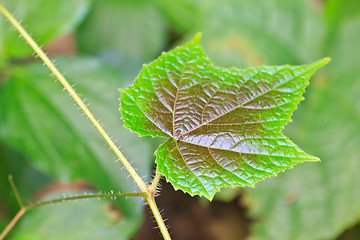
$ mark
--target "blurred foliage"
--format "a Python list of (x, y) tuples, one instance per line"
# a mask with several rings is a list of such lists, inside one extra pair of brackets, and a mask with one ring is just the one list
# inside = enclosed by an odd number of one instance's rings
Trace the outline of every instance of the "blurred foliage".
[(139, 68), (145, 63), (154, 59), (164, 47), (167, 40), (165, 23), (157, 8), (149, 1), (144, 0), (128, 1), (106, 0), (96, 1), (84, 21), (80, 26), (77, 32), (77, 37), (79, 49), (83, 52), (93, 54), (114, 65), (122, 69), (125, 74), (129, 75), (131, 80), (137, 73)]
[[(32, 34), (39, 44), (46, 44), (63, 33), (74, 32), (78, 48), (78, 55), (92, 55), (84, 57), (75, 56), (60, 60), (59, 66), (87, 101), (94, 112), (114, 138), (118, 138), (121, 148), (143, 176), (150, 177), (155, 143), (141, 139), (122, 127), (118, 110), (118, 88), (127, 85), (140, 69), (142, 63), (146, 63), (158, 56), (161, 52), (186, 41), (198, 31), (203, 31), (202, 43), (207, 53), (217, 65), (243, 67), (264, 64), (306, 64), (327, 56), (332, 57), (332, 62), (313, 79), (305, 95), (306, 100), (300, 104), (293, 117), (294, 122), (285, 128), (288, 136), (304, 150), (322, 159), (322, 163), (307, 163), (260, 183), (253, 189), (245, 189), (245, 202), (254, 221), (251, 231), (253, 239), (334, 239), (346, 229), (359, 222), (360, 210), (360, 158), (360, 99), (360, 4), (358, 0), (286, 0), (227, 0), (223, 1), (211, 0), (151, 0), (108, 0), (104, 1), (76, 0), (10, 0), (6, 5)], [(49, 73), (38, 60), (29, 63), (31, 50), (4, 19), (0, 17), (0, 228), (11, 218), (17, 207), (7, 181), (7, 175), (11, 172), (24, 199), (31, 199), (35, 192), (53, 179), (62, 181), (85, 180), (99, 190), (117, 190), (132, 191), (136, 188), (109, 150), (105, 144), (67, 95), (61, 91), (59, 84), (48, 77)], [(54, 219), (50, 214), (56, 214), (57, 207), (42, 209), (24, 217), (23, 225), (14, 231), (14, 235), (23, 236), (27, 233), (38, 234), (37, 238), (50, 237), (40, 230), (48, 217), (49, 224), (61, 224), (61, 219)], [(135, 232), (142, 217), (140, 201), (116, 200), (117, 205), (123, 213), (129, 224), (123, 236), (120, 226), (115, 236), (126, 238)], [(78, 216), (88, 204), (90, 209), (98, 208), (97, 204), (89, 201), (80, 205)], [(40, 216), (44, 222), (36, 226), (31, 225), (32, 220)], [(87, 225), (100, 224), (94, 216)], [(355, 230), (350, 239), (360, 239)], [(228, 201), (232, 195), (229, 191), (225, 195)], [(86, 226), (79, 225), (78, 230)]]

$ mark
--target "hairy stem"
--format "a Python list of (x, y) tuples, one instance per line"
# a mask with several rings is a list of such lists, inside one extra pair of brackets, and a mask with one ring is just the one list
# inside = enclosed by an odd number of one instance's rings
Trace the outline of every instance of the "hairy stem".
[(158, 208), (156, 204), (154, 196), (153, 196), (146, 198), (147, 202), (148, 202), (149, 206), (152, 211), (157, 223), (162, 234), (164, 239), (167, 240), (171, 240), (171, 238), (164, 221)]
[[(155, 180), (151, 186), (147, 186), (145, 182), (141, 178), (124, 156), (107, 133), (93, 115), (69, 83), (43, 51), (20, 24), (4, 6), (0, 2), (0, 11), (19, 32), (20, 34), (25, 40), (33, 49), (43, 61), (45, 64), (64, 87), (79, 106), (99, 132), (122, 163), (130, 174), (140, 189), (145, 195), (145, 199), (146, 199), (154, 215), (164, 239), (169, 240), (171, 239), (164, 222), (158, 209), (155, 202), (153, 188), (156, 190), (156, 187), (160, 178), (160, 175), (155, 177)], [(9, 225), (12, 223), (14, 224), (10, 226), (8, 231), (10, 231), (14, 225), (21, 217), (26, 211), (26, 207), (22, 207), (18, 214), (17, 213), (18, 219), (13, 219)], [(19, 197), (18, 202), (22, 206), (22, 203)], [(18, 198), (18, 194), (14, 193), (16, 194)]]
[(113, 193), (95, 194), (83, 195), (67, 197), (56, 199), (46, 201), (33, 204), (23, 207), (27, 210), (33, 209), (39, 207), (51, 204), (75, 200), (85, 199), (98, 198), (107, 198), (126, 197), (145, 197), (146, 195), (145, 193), (141, 192), (138, 192), (134, 193)]
[(161, 178), (162, 174), (157, 172), (152, 181), (150, 186), (149, 187), (150, 192), (152, 193), (156, 193), (159, 182)]

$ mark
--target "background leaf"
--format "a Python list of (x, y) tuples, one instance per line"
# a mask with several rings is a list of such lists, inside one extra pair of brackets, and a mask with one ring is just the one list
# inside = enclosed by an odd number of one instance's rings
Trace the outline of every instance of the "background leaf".
[(166, 41), (165, 23), (157, 8), (150, 1), (138, 0), (133, 1), (123, 0), (104, 0), (100, 1), (95, 1), (89, 14), (78, 30), (77, 37), (79, 48), (82, 52), (99, 56), (104, 60), (119, 68), (132, 80), (136, 75), (143, 63), (150, 61), (163, 49)]
[(143, 135), (161, 136), (170, 137), (156, 152), (157, 171), (165, 175), (175, 188), (184, 190), (192, 195), (196, 194), (212, 199), (214, 195), (221, 187), (232, 186), (252, 186), (256, 182), (307, 160), (313, 161), (318, 159), (305, 153), (281, 133), (283, 126), (290, 121), (290, 117), (300, 100), (310, 77), (315, 70), (327, 63), (327, 58), (310, 65), (248, 68), (244, 70), (218, 68), (214, 66), (206, 56), (199, 44), (199, 34), (192, 42), (162, 55), (159, 59), (144, 67), (133, 84), (128, 89), (122, 89), (121, 110), (126, 127)]
[[(7, 108), (0, 108), (0, 135), (10, 145), (27, 155), (38, 168), (54, 177), (67, 181), (78, 179), (84, 179), (102, 191), (118, 190), (122, 192), (133, 192), (136, 188), (119, 162), (115, 162), (115, 156), (109, 149), (95, 128), (91, 128), (91, 123), (84, 117), (80, 117), (81, 113), (75, 105), (72, 99), (63, 92), (61, 86), (50, 79), (48, 71), (39, 62), (25, 67), (14, 67), (11, 71), (13, 75), (3, 87), (0, 93), (0, 105)], [(151, 147), (121, 127), (120, 115), (114, 114), (118, 108), (117, 99), (117, 87), (122, 85), (122, 78), (116, 70), (104, 66), (94, 59), (81, 58), (59, 60), (62, 69), (70, 80), (74, 79), (76, 83), (76, 88), (81, 95), (86, 96), (87, 102), (91, 104), (90, 108), (96, 116), (101, 116), (101, 122), (105, 124), (105, 128), (111, 136), (116, 136), (120, 141), (125, 153), (133, 163), (134, 167), (138, 169), (141, 176), (145, 175), (149, 177), (151, 162), (147, 162), (150, 158)], [(138, 215), (140, 210), (133, 200), (119, 199), (125, 215)]]
[(204, 35), (204, 47), (215, 64), (232, 67), (256, 66), (262, 64), (278, 65), (287, 64), (301, 64), (314, 61), (324, 57), (321, 46), (325, 33), (322, 27), (324, 21), (318, 13), (319, 9), (314, 5), (312, 1), (305, 1), (291, 0), (287, 1), (279, 0), (260, 0), (256, 1), (236, 0), (230, 0), (221, 3), (213, 4), (204, 14), (195, 31), (202, 31)]
[(0, 166), (1, 164), (0, 173), (0, 209), (8, 216), (16, 213), (19, 209), (19, 205), (12, 196), (14, 195), (9, 183), (8, 177), (9, 173), (13, 175), (13, 179), (23, 199), (30, 199), (35, 191), (42, 187), (46, 184), (51, 180), (48, 176), (36, 170), (25, 157), (6, 144), (0, 141)]
[(196, 1), (188, 0), (174, 0), (170, 1), (164, 0), (153, 0), (157, 5), (166, 19), (167, 20), (167, 24), (171, 26), (172, 34), (185, 34), (190, 31), (198, 31), (198, 24), (202, 21), (204, 13), (212, 7), (216, 5), (216, 1), (212, 0), (200, 0)]

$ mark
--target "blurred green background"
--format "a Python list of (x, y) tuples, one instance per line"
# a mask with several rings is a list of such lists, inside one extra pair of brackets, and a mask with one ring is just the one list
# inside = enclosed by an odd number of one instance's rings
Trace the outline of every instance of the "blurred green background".
[[(260, 183), (253, 189), (223, 190), (212, 203), (177, 192), (164, 182), (162, 194), (158, 199), (174, 239), (212, 239), (216, 240), (261, 239), (360, 239), (360, 0), (197, 0), (11, 0), (4, 4), (57, 62), (59, 67), (98, 118), (145, 180), (153, 175), (154, 151), (161, 140), (142, 138), (123, 128), (119, 111), (119, 88), (129, 86), (144, 63), (148, 63), (166, 51), (191, 39), (197, 31), (203, 32), (202, 45), (215, 64), (228, 67), (309, 63), (328, 56), (332, 58), (332, 62), (314, 76), (305, 94), (306, 100), (300, 104), (293, 117), (294, 122), (286, 126), (285, 133), (305, 151), (320, 158), (321, 162), (303, 164)], [(32, 202), (56, 196), (81, 194), (85, 192), (137, 191), (134, 183), (90, 123), (38, 59), (34, 59), (30, 48), (0, 15), (0, 229), (4, 228), (19, 208), (7, 180), (8, 173), (13, 175), (24, 202)], [(44, 207), (28, 212), (11, 233), (8, 239), (161, 239), (152, 218), (141, 199), (118, 199), (114, 201), (81, 201)]]

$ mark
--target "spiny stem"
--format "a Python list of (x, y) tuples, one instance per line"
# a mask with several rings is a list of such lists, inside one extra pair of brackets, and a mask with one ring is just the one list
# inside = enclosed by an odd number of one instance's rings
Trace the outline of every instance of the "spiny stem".
[(27, 210), (33, 209), (38, 207), (56, 203), (70, 201), (83, 199), (100, 198), (105, 198), (124, 197), (145, 197), (146, 195), (145, 193), (141, 192), (138, 192), (134, 193), (111, 193), (97, 194), (81, 195), (77, 196), (67, 197), (56, 199), (46, 201), (33, 204), (24, 207)]
[(147, 186), (118, 148), (107, 133), (93, 115), (72, 87), (52, 62), (43, 51), (31, 37), (15, 18), (14, 18), (9, 11), (0, 4), (0, 10), (9, 21), (14, 26), (43, 61), (54, 75), (60, 82), (69, 93), (100, 133), (108, 144), (123, 164), (134, 180), (139, 187), (142, 192), (148, 192)]
[(171, 240), (171, 238), (164, 221), (156, 204), (154, 196), (150, 196), (152, 197), (147, 197), (146, 199), (149, 205), (150, 209), (151, 209), (156, 220), (160, 230), (165, 240)]
[(157, 189), (157, 187), (161, 178), (162, 174), (157, 172), (154, 177), (152, 181), (151, 182), (151, 186), (150, 184), (149, 189), (151, 193), (155, 193)]

